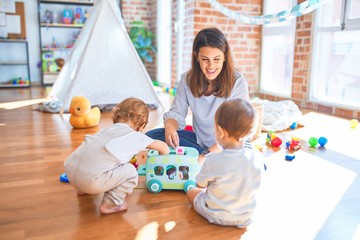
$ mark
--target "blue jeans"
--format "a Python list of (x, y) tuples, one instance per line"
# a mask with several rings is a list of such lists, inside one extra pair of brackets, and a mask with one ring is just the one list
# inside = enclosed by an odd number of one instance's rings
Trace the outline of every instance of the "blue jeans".
[[(197, 144), (197, 140), (196, 135), (194, 132), (185, 130), (179, 130), (177, 132), (179, 136), (180, 141), (179, 145), (182, 146), (188, 147), (192, 147), (198, 150), (199, 154), (204, 150), (206, 149)], [(165, 142), (165, 129), (163, 128), (157, 128), (159, 129), (154, 129), (147, 132), (146, 131), (146, 135), (153, 139), (160, 140)]]

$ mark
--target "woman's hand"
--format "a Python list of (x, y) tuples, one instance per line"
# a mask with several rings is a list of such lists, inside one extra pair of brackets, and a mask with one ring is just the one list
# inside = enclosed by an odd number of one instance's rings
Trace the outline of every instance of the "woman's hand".
[(179, 146), (179, 137), (177, 132), (178, 126), (178, 124), (176, 120), (174, 119), (167, 119), (165, 123), (165, 140), (167, 144), (175, 149), (175, 148)]

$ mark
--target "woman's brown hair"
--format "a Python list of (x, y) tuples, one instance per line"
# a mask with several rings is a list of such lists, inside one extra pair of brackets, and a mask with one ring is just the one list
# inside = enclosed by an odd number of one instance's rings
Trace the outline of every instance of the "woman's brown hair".
[(205, 28), (198, 33), (194, 40), (193, 47), (192, 62), (192, 66), (187, 76), (187, 82), (193, 95), (198, 98), (203, 96), (208, 86), (205, 75), (203, 73), (197, 60), (197, 56), (201, 47), (211, 47), (216, 48), (220, 50), (224, 53), (225, 59), (222, 70), (218, 76), (214, 81), (215, 86), (214, 87), (215, 91), (213, 96), (222, 97), (229, 97), (232, 89), (234, 85), (236, 77), (235, 74), (235, 69), (233, 65), (232, 55), (230, 50), (229, 45), (223, 33), (219, 29), (215, 28)]
[(227, 101), (221, 104), (217, 110), (215, 114), (215, 123), (227, 132), (229, 136), (239, 140), (239, 139), (244, 137), (248, 135), (252, 131), (255, 118), (255, 111), (253, 107), (249, 101), (241, 99), (232, 99), (234, 100)]
[(113, 123), (127, 122), (131, 122), (136, 130), (139, 130), (141, 126), (148, 124), (149, 110), (147, 106), (141, 99), (131, 97), (126, 99), (125, 99), (112, 109), (112, 115)]

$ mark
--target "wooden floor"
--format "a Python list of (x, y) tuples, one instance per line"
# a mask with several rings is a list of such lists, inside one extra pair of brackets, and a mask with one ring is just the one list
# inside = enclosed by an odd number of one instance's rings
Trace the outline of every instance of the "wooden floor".
[[(360, 239), (360, 128), (350, 129), (349, 121), (311, 112), (304, 113), (303, 126), (278, 135), (285, 140), (294, 134), (304, 140), (301, 149), (295, 153), (295, 159), (291, 162), (285, 161), (286, 150), (284, 146), (277, 149), (268, 148), (265, 144), (265, 133), (253, 143), (263, 145), (263, 152), (267, 159), (267, 169), (263, 191), (260, 196), (258, 209), (254, 224), (246, 231), (231, 227), (222, 227), (210, 224), (196, 213), (186, 200), (184, 191), (165, 191), (154, 195), (144, 188), (144, 180), (141, 178), (139, 185), (127, 199), (129, 207), (127, 212), (103, 216), (97, 211), (102, 196), (88, 195), (79, 198), (70, 184), (59, 182), (59, 176), (64, 172), (63, 163), (69, 154), (78, 147), (83, 140), (85, 134), (92, 134), (100, 129), (111, 125), (109, 113), (103, 113), (100, 124), (94, 128), (74, 131), (68, 123), (68, 116), (37, 111), (37, 104), (45, 95), (45, 90), (41, 88), (30, 89), (0, 89), (0, 239), (187, 239), (302, 239)], [(325, 136), (329, 141), (325, 148), (309, 148), (306, 141), (312, 136), (316, 137)], [(160, 125), (161, 111), (153, 111), (149, 128)]]

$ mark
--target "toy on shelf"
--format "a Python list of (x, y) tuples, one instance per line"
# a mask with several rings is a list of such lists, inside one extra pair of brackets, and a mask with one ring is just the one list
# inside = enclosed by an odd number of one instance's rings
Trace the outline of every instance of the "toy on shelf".
[(291, 141), (286, 142), (286, 147), (290, 150), (297, 150), (301, 148), (300, 141), (301, 140), (297, 137), (294, 137), (294, 135), (291, 139)]
[(83, 24), (84, 22), (84, 16), (81, 8), (77, 7), (75, 10), (74, 19), (74, 24)]
[(280, 147), (282, 143), (281, 137), (280, 139), (273, 131), (268, 131), (267, 137), (266, 140), (267, 143), (274, 147)]
[(356, 119), (352, 119), (351, 121), (350, 119), (350, 128), (355, 128), (353, 129), (357, 128), (357, 127), (359, 123), (360, 122)]
[(44, 15), (41, 20), (42, 23), (46, 23), (48, 24), (52, 23), (50, 24), (54, 23), (54, 16), (53, 12), (47, 9), (44, 14)]
[(65, 10), (64, 10), (63, 14), (63, 18), (62, 20), (63, 24), (72, 24), (72, 11), (68, 9), (67, 9)]
[[(181, 147), (176, 150), (172, 149), (168, 155), (159, 155), (157, 151), (153, 150), (149, 150), (146, 164), (139, 167), (138, 172), (140, 176), (146, 176), (146, 185), (150, 192), (154, 193), (158, 193), (162, 191), (162, 189), (181, 190), (188, 191), (196, 186), (195, 180), (195, 176), (200, 169), (197, 159), (198, 157), (198, 152), (195, 148), (187, 147)], [(181, 148), (181, 155), (180, 153)]]
[(43, 72), (56, 72), (58, 71), (58, 67), (56, 63), (55, 64), (54, 53), (53, 51), (46, 51), (42, 53), (42, 68)]
[(9, 85), (29, 85), (30, 83), (29, 79), (27, 77), (24, 81), (24, 79), (20, 77), (16, 78), (15, 78), (8, 81), (2, 84)]
[(58, 58), (54, 60), (56, 61), (55, 62), (57, 66), (57, 70), (60, 71), (61, 71), (62, 67), (64, 66), (65, 60), (62, 58)]
[(71, 114), (69, 119), (70, 123), (73, 128), (87, 128), (95, 126), (99, 123), (101, 115), (100, 109), (97, 107), (91, 108), (91, 104), (90, 102), (86, 97), (82, 96), (76, 96), (72, 98), (69, 111)]

